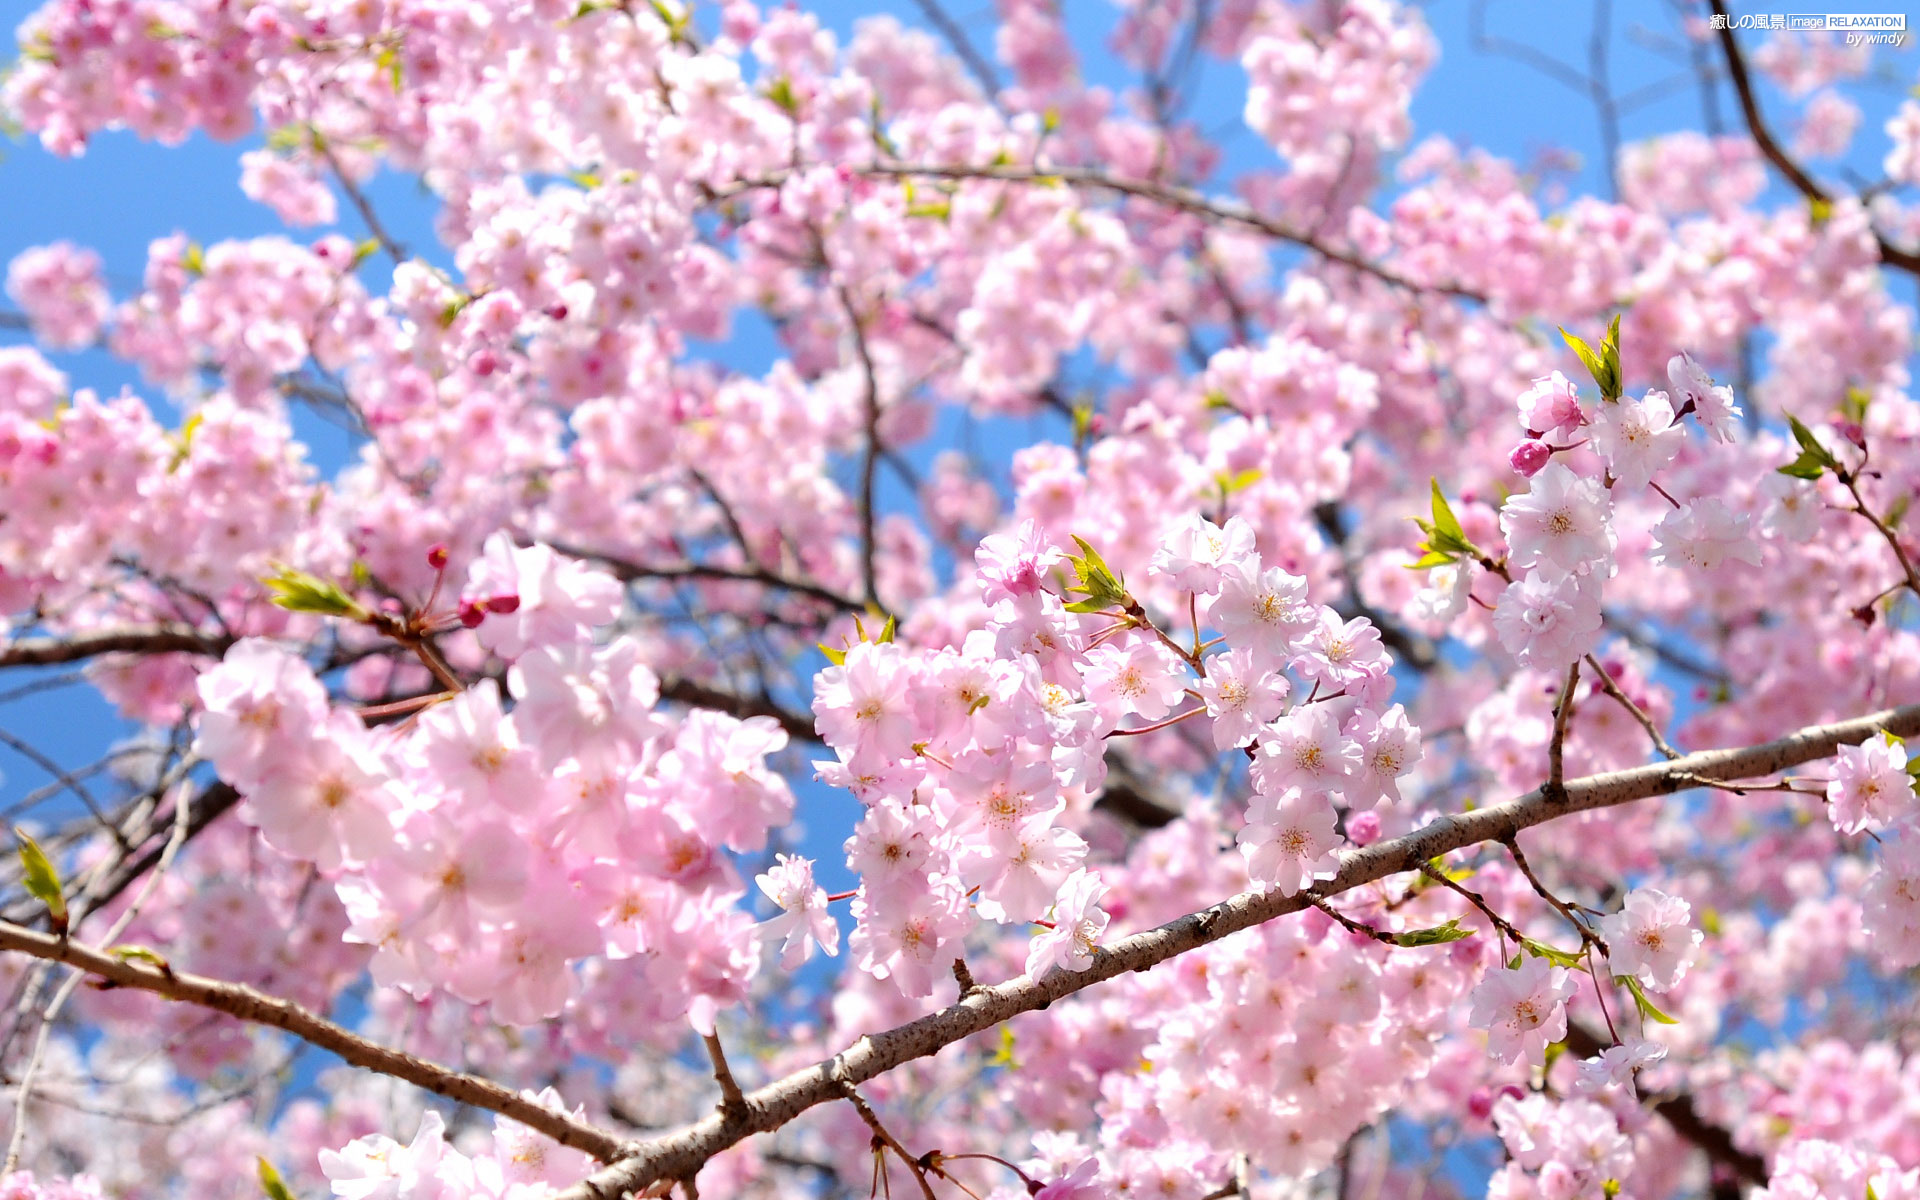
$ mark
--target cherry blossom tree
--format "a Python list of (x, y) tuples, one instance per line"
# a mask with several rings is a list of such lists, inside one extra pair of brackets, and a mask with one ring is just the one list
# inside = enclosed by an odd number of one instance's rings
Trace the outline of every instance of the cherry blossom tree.
[[(251, 139), (238, 185), (303, 238), (188, 231), (152, 243), (143, 279), (112, 285), (94, 251), (59, 242), (12, 259), (0, 399), (0, 704), (90, 689), (140, 732), (83, 767), (11, 741), (52, 782), (7, 792), (17, 835), (0, 927), (6, 1200), (170, 1196), (442, 1200), (694, 1196), (1245, 1197), (1920, 1197), (1920, 1073), (1910, 969), (1920, 964), (1920, 805), (1904, 737), (1920, 735), (1920, 405), (1907, 393), (1920, 248), (1920, 101), (1861, 127), (1875, 48), (1845, 33), (1754, 33), (1752, 15), (1684, 0), (1657, 15), (1715, 124), (1624, 141), (1605, 63), (1533, 62), (1593, 96), (1613, 197), (1577, 195), (1410, 118), (1439, 46), (1419, 8), (1385, 0), (1122, 0), (1100, 36), (1129, 83), (1089, 83), (1087, 39), (1054, 2), (1001, 0), (986, 31), (924, 0), (918, 25), (874, 15), (841, 34), (799, 7), (625, 0), (50, 0), (24, 19), (0, 105), (57, 155), (106, 137)], [(367, 188), (381, 172), (418, 179), (439, 244), (403, 246)], [(333, 463), (294, 432), (314, 412), (348, 424), (353, 450)], [(1193, 105), (1202, 79), (1245, 79), (1232, 114)], [(143, 382), (107, 395), (85, 373), (111, 359)], [(757, 320), (779, 342), (770, 367), (741, 366)], [(1225, 118), (1259, 139), (1252, 162), (1218, 142)], [(1883, 179), (1837, 168), (1857, 138)], [(1539, 54), (1487, 35), (1480, 53)]]

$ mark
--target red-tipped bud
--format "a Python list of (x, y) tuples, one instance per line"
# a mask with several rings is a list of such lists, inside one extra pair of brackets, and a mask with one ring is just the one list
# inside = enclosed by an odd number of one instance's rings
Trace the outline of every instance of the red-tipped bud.
[(474, 353), (469, 360), (469, 368), (477, 375), (481, 377), (487, 377), (495, 373), (499, 364), (497, 355), (491, 349), (483, 348)]
[(480, 603), (469, 600), (462, 600), (459, 606), (458, 619), (465, 628), (475, 628), (483, 622), (488, 612)]
[(1849, 441), (1863, 450), (1866, 448), (1866, 436), (1863, 426), (1857, 421), (1841, 421), (1837, 427), (1838, 431)]
[(520, 597), (516, 594), (503, 594), (490, 597), (483, 603), (487, 611), (498, 614), (510, 614), (516, 611), (520, 605)]
[(565, 303), (557, 302), (544, 309), (545, 315), (556, 321), (565, 321), (570, 311)]
[(1526, 439), (1518, 443), (1509, 454), (1510, 467), (1525, 477), (1531, 478), (1551, 459), (1552, 449), (1547, 443), (1534, 439)]
[(428, 549), (426, 557), (428, 565), (436, 571), (445, 570), (449, 560), (449, 551), (445, 542), (435, 544)]

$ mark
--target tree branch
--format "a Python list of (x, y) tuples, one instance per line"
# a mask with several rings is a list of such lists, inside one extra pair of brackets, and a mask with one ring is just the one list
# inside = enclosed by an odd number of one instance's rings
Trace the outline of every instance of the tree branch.
[(208, 1008), (249, 1022), (277, 1028), (336, 1055), (349, 1064), (401, 1079), (452, 1100), (506, 1116), (562, 1144), (610, 1162), (622, 1153), (623, 1141), (611, 1132), (543, 1107), (492, 1081), (457, 1071), (370, 1041), (283, 998), (266, 994), (247, 986), (189, 974), (135, 960), (122, 960), (101, 949), (0, 921), (0, 948), (72, 966), (115, 986), (130, 987)]
[(9, 667), (54, 665), (86, 660), (108, 653), (190, 653), (219, 658), (235, 640), (222, 635), (200, 633), (185, 625), (163, 625), (148, 627), (133, 627), (61, 637), (34, 637), (0, 645), (0, 669)]
[(1500, 805), (1437, 819), (1416, 832), (1347, 854), (1334, 878), (1312, 892), (1287, 896), (1271, 891), (1243, 893), (1201, 911), (1126, 938), (1098, 952), (1086, 972), (1055, 971), (1037, 981), (1024, 976), (980, 990), (941, 1011), (862, 1039), (836, 1056), (749, 1093), (743, 1118), (725, 1121), (719, 1114), (641, 1144), (628, 1156), (559, 1194), (559, 1200), (586, 1200), (638, 1190), (657, 1180), (684, 1177), (717, 1153), (753, 1134), (779, 1128), (803, 1111), (843, 1096), (845, 1087), (863, 1082), (1029, 1011), (1035, 1011), (1109, 978), (1150, 968), (1186, 952), (1360, 886), (1419, 867), (1439, 855), (1487, 841), (1504, 841), (1524, 829), (1575, 813), (1617, 806), (1686, 789), (1689, 775), (1724, 781), (1761, 776), (1832, 755), (1837, 746), (1855, 744), (1882, 730), (1901, 736), (1920, 736), (1920, 705), (1912, 705), (1833, 724), (1808, 727), (1780, 739), (1748, 747), (1698, 752), (1671, 763), (1652, 764), (1567, 782), (1551, 796), (1542, 788)]
[[(1809, 201), (1829, 203), (1832, 197), (1796, 163), (1774, 138), (1760, 111), (1752, 80), (1737, 41), (1730, 14), (1724, 0), (1709, 0), (1714, 14), (1727, 19), (1716, 31), (1749, 133), (1765, 158)], [(1920, 256), (1900, 249), (1875, 233), (1881, 262), (1920, 275)]]
[[(1097, 168), (1073, 166), (1026, 168), (1014, 166), (954, 166), (939, 164), (877, 164), (851, 168), (855, 174), (884, 178), (927, 178), (991, 181), (1052, 186), (1062, 183), (1116, 192), (1207, 219), (1238, 225), (1306, 250), (1406, 291), (1485, 301), (1485, 296), (1455, 284), (1422, 284), (1349, 252), (1331, 247), (1240, 202), (1213, 199), (1183, 186), (1122, 178)], [(751, 191), (781, 186), (793, 172), (778, 172), (748, 179), (715, 191), (712, 198), (720, 202)]]

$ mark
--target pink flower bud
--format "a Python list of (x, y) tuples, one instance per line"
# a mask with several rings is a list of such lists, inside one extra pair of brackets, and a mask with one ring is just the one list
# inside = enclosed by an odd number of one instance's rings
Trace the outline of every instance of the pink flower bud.
[(467, 628), (475, 628), (483, 622), (487, 614), (487, 609), (475, 601), (464, 600), (459, 605), (458, 616), (460, 623)]
[(1842, 421), (1837, 425), (1837, 429), (1847, 440), (1863, 450), (1866, 448), (1866, 435), (1863, 427), (1859, 422), (1851, 421)]
[(544, 309), (545, 315), (556, 321), (563, 321), (567, 318), (569, 311), (568, 307), (565, 303), (557, 302)]
[(1377, 811), (1370, 809), (1351, 814), (1346, 823), (1347, 838), (1356, 846), (1365, 847), (1378, 839), (1381, 833), (1381, 821)]
[(445, 542), (435, 544), (428, 549), (426, 559), (429, 566), (437, 571), (444, 570), (449, 560), (449, 551)]
[(515, 612), (520, 605), (520, 597), (516, 594), (503, 594), (490, 597), (484, 602), (484, 606), (487, 611), (498, 614), (509, 614)]
[(498, 357), (491, 349), (483, 348), (478, 350), (469, 358), (468, 366), (475, 374), (481, 377), (491, 376), (498, 368)]
[(1552, 454), (1552, 448), (1543, 441), (1532, 439), (1524, 439), (1517, 444), (1510, 453), (1509, 460), (1510, 466), (1523, 476), (1530, 478), (1546, 465)]
[(1469, 1115), (1476, 1121), (1486, 1121), (1490, 1119), (1494, 1101), (1494, 1097), (1490, 1089), (1483, 1087), (1474, 1090), (1470, 1095), (1467, 1103)]

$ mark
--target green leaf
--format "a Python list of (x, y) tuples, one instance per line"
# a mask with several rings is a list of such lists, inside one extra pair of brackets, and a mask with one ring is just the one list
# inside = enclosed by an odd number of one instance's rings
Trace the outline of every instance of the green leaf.
[(1228, 410), (1237, 411), (1236, 407), (1224, 392), (1215, 390), (1207, 392), (1203, 398), (1203, 406), (1205, 410), (1210, 411)]
[(295, 1200), (294, 1195), (286, 1185), (277, 1170), (264, 1156), (257, 1156), (257, 1171), (259, 1180), (264, 1193), (270, 1200)]
[(1106, 612), (1115, 605), (1111, 602), (1099, 599), (1090, 598), (1083, 600), (1075, 601), (1064, 605), (1064, 610), (1068, 612), (1088, 614)]
[[(1073, 539), (1083, 552), (1080, 556), (1069, 556), (1069, 561), (1075, 570), (1077, 582), (1068, 589), (1085, 593), (1087, 599), (1068, 606), (1068, 611), (1085, 612), (1097, 612), (1122, 604), (1127, 600), (1123, 581), (1107, 565), (1095, 549), (1082, 538), (1073, 534)], [(1091, 608), (1075, 606), (1091, 604)]]
[(142, 945), (119, 945), (111, 948), (109, 952), (113, 957), (123, 962), (137, 961), (146, 963), (166, 974), (171, 974), (170, 964), (162, 955), (150, 948)]
[(261, 578), (272, 594), (269, 598), (273, 604), (289, 611), (312, 613), (364, 621), (370, 616), (367, 610), (351, 598), (337, 585), (292, 567), (280, 565), (275, 574)]
[(1244, 490), (1262, 478), (1265, 472), (1259, 468), (1249, 468), (1230, 474), (1223, 473), (1217, 476), (1215, 482), (1223, 496), (1228, 496)]
[(1015, 1035), (1010, 1027), (1003, 1024), (1000, 1028), (1000, 1046), (988, 1062), (988, 1066), (1001, 1066), (1016, 1070), (1018, 1065), (1014, 1057)]
[(844, 665), (846, 657), (846, 652), (821, 642), (817, 643), (817, 647), (830, 663), (836, 666)]
[(1833, 205), (1831, 201), (1823, 197), (1813, 196), (1807, 198), (1809, 221), (1812, 228), (1818, 229), (1825, 225), (1831, 218), (1833, 211)]
[(1425, 929), (1406, 931), (1393, 935), (1394, 944), (1403, 947), (1416, 947), (1438, 945), (1466, 939), (1475, 935), (1475, 931), (1461, 927), (1459, 918), (1452, 918), (1442, 925)]
[(1807, 426), (1796, 417), (1789, 414), (1787, 419), (1796, 442), (1804, 453), (1816, 455), (1826, 466), (1839, 466), (1838, 462)]
[(1096, 409), (1090, 404), (1075, 404), (1072, 409), (1073, 437), (1075, 448), (1084, 446), (1092, 428), (1092, 422)]
[(190, 274), (197, 276), (204, 274), (206, 267), (203, 247), (197, 242), (189, 242), (183, 254), (181, 266)]
[(375, 62), (376, 67), (387, 73), (392, 91), (397, 95), (403, 90), (402, 64), (397, 46), (389, 42), (379, 50)]
[(47, 905), (56, 932), (64, 936), (69, 921), (60, 877), (53, 863), (33, 838), (16, 826), (15, 833), (19, 843), (18, 853), (22, 863), (24, 885), (31, 896)]
[(1554, 965), (1569, 969), (1580, 969), (1580, 957), (1578, 953), (1570, 953), (1531, 938), (1522, 940), (1522, 947), (1535, 957), (1545, 958)]
[(887, 644), (894, 642), (897, 625), (896, 618), (890, 613), (879, 635), (874, 641), (878, 644)]
[(1824, 471), (1823, 465), (1816, 456), (1804, 452), (1791, 463), (1776, 469), (1778, 473), (1811, 481), (1819, 479)]
[(1604, 1200), (1612, 1200), (1619, 1195), (1622, 1187), (1618, 1179), (1610, 1178), (1603, 1182), (1602, 1188)]
[(1465, 537), (1462, 527), (1446, 499), (1436, 477), (1431, 479), (1431, 506), (1433, 530), (1465, 542)]
[(1678, 1020), (1665, 1013), (1650, 1001), (1636, 976), (1616, 976), (1616, 982), (1623, 984), (1631, 993), (1640, 1012), (1645, 1019), (1661, 1024), (1671, 1025), (1678, 1024)]
[(799, 98), (793, 87), (790, 79), (784, 74), (775, 79), (766, 89), (766, 98), (789, 117), (797, 116), (801, 107)]
[(951, 214), (951, 201), (944, 200), (910, 205), (904, 211), (905, 216), (911, 218), (927, 218), (945, 221), (949, 219)]
[(1061, 120), (1059, 110), (1055, 107), (1049, 107), (1042, 113), (1042, 134), (1050, 134), (1059, 128)]
[(1787, 418), (1790, 428), (1801, 453), (1791, 464), (1777, 469), (1779, 473), (1810, 480), (1819, 478), (1824, 469), (1838, 470), (1840, 463), (1817, 438), (1808, 427), (1797, 418), (1789, 414)]
[(1586, 341), (1561, 327), (1559, 331), (1563, 339), (1587, 368), (1597, 384), (1603, 379), (1605, 371), (1604, 361), (1600, 354), (1596, 353)]

